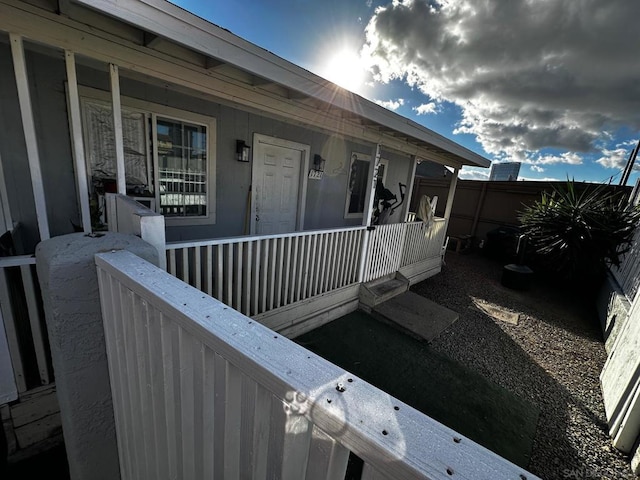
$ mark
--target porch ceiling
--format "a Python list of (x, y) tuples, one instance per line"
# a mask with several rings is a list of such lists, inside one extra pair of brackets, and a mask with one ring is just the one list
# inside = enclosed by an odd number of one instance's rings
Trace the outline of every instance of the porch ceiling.
[(71, 50), (98, 60), (115, 63), (127, 70), (208, 94), (297, 123), (310, 125), (369, 142), (379, 143), (388, 148), (423, 159), (458, 168), (464, 165), (489, 167), (489, 160), (410, 120), (346, 90), (164, 0), (131, 0), (124, 2), (116, 0), (31, 0), (40, 6), (49, 1), (47, 11), (13, 0), (0, 0), (0, 4), (12, 5), (19, 24), (24, 22), (24, 12), (36, 13), (42, 25), (35, 26), (31, 19), (27, 28), (19, 33), (32, 40)]

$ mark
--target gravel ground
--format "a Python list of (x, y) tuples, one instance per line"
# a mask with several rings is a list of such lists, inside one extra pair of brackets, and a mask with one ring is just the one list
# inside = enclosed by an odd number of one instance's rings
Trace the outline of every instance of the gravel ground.
[[(545, 479), (635, 479), (628, 466), (627, 457), (611, 447), (599, 382), (599, 374), (607, 358), (593, 297), (553, 289), (535, 277), (528, 291), (515, 291), (501, 285), (502, 268), (505, 262), (496, 261), (474, 253), (463, 255), (448, 251), (445, 266), (440, 274), (412, 287), (413, 291), (459, 313), (460, 318), (431, 343), (432, 347), (540, 407), (540, 416), (528, 470)], [(519, 314), (517, 325), (511, 322), (514, 313)]]

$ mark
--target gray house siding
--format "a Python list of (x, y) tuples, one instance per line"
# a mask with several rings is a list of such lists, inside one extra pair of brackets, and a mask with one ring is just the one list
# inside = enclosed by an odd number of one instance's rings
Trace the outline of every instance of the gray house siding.
[[(176, 91), (169, 86), (161, 86), (127, 78), (123, 74), (120, 79), (121, 95), (216, 118), (216, 224), (167, 227), (167, 241), (190, 240), (243, 235), (248, 234), (251, 164), (235, 160), (236, 139), (241, 139), (251, 145), (254, 133), (270, 136), (309, 145), (311, 159), (319, 153), (327, 162), (326, 174), (321, 180), (308, 180), (303, 229), (307, 230), (363, 224), (361, 218), (344, 219), (350, 155), (352, 151), (375, 155), (375, 145), (359, 143), (305, 127), (291, 124)], [(64, 61), (60, 54), (48, 55), (27, 50), (26, 54), (32, 100), (40, 151), (51, 236), (73, 232), (72, 222), (80, 224), (69, 131), (65, 87), (66, 78)], [(37, 225), (22, 126), (15, 120), (20, 117), (9, 45), (2, 43), (0, 47), (0, 93), (2, 100), (0, 119), (0, 147), (14, 219), (22, 223), (26, 251), (32, 251), (38, 240)], [(386, 186), (398, 196), (398, 182), (406, 183), (410, 164), (409, 157), (384, 151), (383, 157), (389, 160)], [(109, 80), (108, 72), (82, 65), (80, 60), (77, 68), (78, 84), (108, 92)]]

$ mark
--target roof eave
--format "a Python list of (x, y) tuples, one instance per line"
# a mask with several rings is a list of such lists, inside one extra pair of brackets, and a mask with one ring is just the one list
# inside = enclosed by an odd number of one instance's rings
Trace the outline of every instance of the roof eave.
[(226, 63), (260, 77), (324, 102), (395, 131), (415, 140), (426, 143), (456, 156), (459, 164), (489, 168), (491, 161), (460, 145), (400, 115), (386, 109), (358, 95), (348, 91), (224, 29), (164, 0), (140, 0), (123, 2), (115, 0), (71, 0), (80, 5), (95, 10), (182, 45), (188, 48)]

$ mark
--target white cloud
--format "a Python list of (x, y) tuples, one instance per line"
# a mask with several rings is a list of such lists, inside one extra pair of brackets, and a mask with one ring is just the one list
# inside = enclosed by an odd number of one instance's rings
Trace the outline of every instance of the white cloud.
[(404, 99), (400, 98), (401, 99), (393, 100), (385, 100), (387, 101), (379, 100), (374, 100), (377, 104), (389, 110), (395, 111), (396, 110), (401, 106), (403, 106), (405, 102)]
[(379, 82), (402, 79), (437, 102), (448, 101), (461, 107), (462, 120), (456, 132), (474, 134), (486, 152), (500, 158), (527, 160), (537, 151), (547, 148), (576, 153), (542, 157), (534, 163), (582, 163), (576, 155), (597, 151), (596, 143), (623, 125), (640, 130), (640, 62), (629, 61), (637, 55), (635, 42), (630, 41), (640, 14), (640, 3), (621, 0), (535, 0), (484, 0), (396, 0), (387, 6), (377, 8), (366, 29), (366, 43), (362, 52)]
[(417, 114), (418, 115), (423, 115), (437, 112), (437, 105), (433, 102), (428, 102), (430, 103), (420, 105), (412, 108)]
[(527, 158), (522, 162), (534, 165), (549, 165), (560, 164), (579, 165), (583, 163), (583, 160), (581, 156), (575, 153), (570, 152), (566, 152), (558, 155), (547, 154), (549, 155), (540, 155), (533, 157)]
[(459, 178), (466, 180), (488, 180), (489, 178), (490, 171), (491, 170), (477, 167), (472, 167), (464, 166), (459, 173)]
[(628, 149), (622, 148), (618, 148), (614, 149), (602, 149), (602, 157), (598, 158), (595, 162), (606, 168), (624, 169), (629, 156), (629, 152)]
[[(603, 148), (601, 151), (602, 156), (594, 161), (605, 168), (623, 170), (625, 167), (629, 159), (633, 149), (637, 144), (639, 140), (631, 140), (616, 145), (615, 148), (611, 149)], [(636, 170), (640, 169), (636, 158), (634, 165), (634, 169)]]
[(568, 179), (566, 178), (547, 177), (543, 178), (536, 178), (524, 177), (520, 175), (518, 179), (518, 181), (525, 181), (546, 182), (552, 182), (565, 181)]
[(532, 165), (531, 164), (530, 169), (535, 172), (540, 173), (544, 172), (545, 170), (544, 168), (537, 165)]

